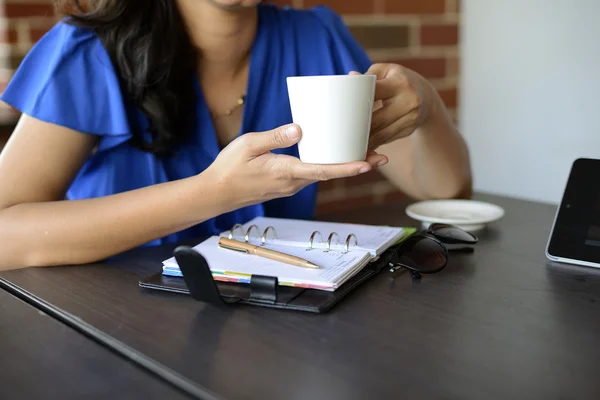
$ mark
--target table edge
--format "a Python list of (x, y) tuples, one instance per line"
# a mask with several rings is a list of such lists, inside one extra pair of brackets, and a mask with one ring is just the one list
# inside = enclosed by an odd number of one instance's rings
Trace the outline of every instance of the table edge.
[(171, 385), (177, 389), (181, 390), (194, 397), (202, 399), (220, 399), (216, 394), (190, 380), (173, 370), (118, 340), (80, 319), (46, 301), (0, 277), (0, 288), (52, 317), (58, 321), (66, 325), (104, 347), (112, 351), (143, 368), (160, 379)]

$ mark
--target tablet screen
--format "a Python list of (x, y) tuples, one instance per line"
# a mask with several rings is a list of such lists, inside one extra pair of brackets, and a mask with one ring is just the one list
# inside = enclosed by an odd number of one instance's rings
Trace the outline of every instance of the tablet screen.
[(592, 263), (600, 263), (600, 160), (588, 159), (579, 159), (573, 164), (563, 197), (557, 213), (553, 230), (548, 245), (548, 256), (584, 261)]

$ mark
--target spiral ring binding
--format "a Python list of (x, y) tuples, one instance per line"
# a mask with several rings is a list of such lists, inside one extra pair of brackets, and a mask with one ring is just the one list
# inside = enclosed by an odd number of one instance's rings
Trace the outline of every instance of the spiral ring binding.
[(271, 230), (273, 231), (274, 239), (277, 239), (277, 233), (274, 227), (270, 226), (268, 226), (264, 231), (262, 236), (261, 239), (261, 244), (264, 245), (265, 245), (267, 237), (268, 232)]
[[(241, 230), (246, 242), (249, 242), (251, 233), (254, 229), (260, 232), (260, 228), (256, 225), (252, 225), (244, 232), (242, 224), (235, 224), (231, 229), (228, 235), (229, 239), (233, 239), (233, 235), (237, 229)], [(277, 240), (277, 230), (272, 226), (268, 226), (263, 232), (260, 237), (263, 247), (267, 242), (267, 238), (269, 231), (273, 231), (273, 238)], [(346, 239), (344, 247), (344, 253), (348, 253), (352, 239), (354, 239), (354, 245), (358, 247), (358, 238), (354, 233), (350, 233)], [(329, 252), (331, 249), (332, 241), (334, 237), (337, 239), (337, 244), (340, 244), (339, 240), (340, 238), (337, 232), (331, 232), (326, 242), (326, 246), (324, 252)], [(313, 244), (316, 236), (318, 235), (320, 239), (320, 242), (323, 242), (323, 237), (320, 231), (313, 231), (309, 239), (308, 244), (307, 251), (313, 249)]]
[(339, 236), (336, 232), (332, 232), (329, 236), (328, 238), (325, 252), (329, 252), (331, 248), (331, 242), (334, 236), (337, 238), (338, 244), (339, 242)]
[(229, 234), (228, 237), (229, 239), (233, 239), (233, 235), (236, 229), (238, 229), (238, 228), (242, 230), (242, 234), (243, 232), (243, 226), (240, 224), (235, 224), (231, 229)]
[(354, 237), (354, 245), (357, 246), (358, 246), (358, 240), (357, 236), (353, 233), (352, 233), (348, 235), (348, 236), (345, 243), (345, 253), (348, 253), (349, 249), (349, 244), (352, 237)]
[(314, 231), (311, 235), (309, 241), (309, 245), (307, 249), (305, 250), (311, 250), (313, 245), (313, 241), (317, 233), (319, 235), (321, 242), (322, 240), (322, 233), (321, 235), (320, 231)]
[(251, 225), (247, 230), (245, 236), (245, 241), (248, 242), (249, 242), (249, 236), (252, 230), (254, 229), (259, 230), (259, 227), (256, 225)]
[[(228, 235), (229, 239), (232, 239), (236, 229), (240, 229), (244, 238), (245, 242), (249, 242), (250, 238), (250, 235), (253, 230), (256, 230), (260, 232), (260, 228), (256, 225), (252, 225), (244, 232), (242, 224), (235, 224), (230, 230)], [(270, 226), (265, 229), (260, 237), (261, 239), (261, 243), (262, 245), (266, 244), (268, 232), (271, 231), (273, 232), (273, 236), (276, 240), (277, 236), (276, 228)]]

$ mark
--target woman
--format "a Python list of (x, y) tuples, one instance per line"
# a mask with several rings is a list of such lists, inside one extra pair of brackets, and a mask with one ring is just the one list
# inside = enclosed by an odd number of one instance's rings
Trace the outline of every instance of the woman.
[[(441, 101), (432, 86), (416, 73), (391, 64), (372, 64), (335, 13), (323, 6), (307, 10), (280, 9), (254, 0), (90, 0), (91, 9), (84, 13), (76, 0), (59, 0), (57, 6), (68, 18), (54, 27), (28, 54), (2, 98), (24, 113), (0, 160), (0, 269), (87, 263), (97, 261), (135, 247), (215, 234), (259, 215), (305, 219), (313, 216), (318, 181), (354, 176), (378, 168), (397, 187), (415, 198), (455, 197), (470, 187), (470, 170), (466, 145), (451, 123)], [(369, 156), (365, 162), (323, 166), (304, 164), (296, 157), (300, 128), (292, 125), (285, 81), (286, 76), (365, 73), (378, 75), (376, 97), (381, 107), (374, 112)]]

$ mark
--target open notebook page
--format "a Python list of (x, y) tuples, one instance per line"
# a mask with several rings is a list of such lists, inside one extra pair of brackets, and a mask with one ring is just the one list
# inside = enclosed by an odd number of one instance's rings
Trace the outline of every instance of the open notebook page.
[[(277, 276), (281, 285), (298, 286), (307, 286), (325, 290), (334, 290), (361, 269), (370, 261), (371, 257), (368, 252), (355, 249), (347, 253), (334, 251), (326, 252), (319, 249), (307, 250), (297, 247), (284, 247), (276, 245), (267, 245), (268, 248), (306, 259), (318, 265), (321, 269), (312, 269), (299, 267), (257, 256), (220, 248), (218, 244), (219, 237), (214, 236), (194, 247), (206, 260), (216, 279), (221, 275), (234, 278), (241, 278), (241, 283), (251, 275)], [(171, 257), (163, 262), (163, 275), (182, 276), (175, 258)]]
[[(275, 227), (277, 238), (273, 238), (273, 232), (268, 233), (268, 243), (307, 248), (310, 237), (314, 231), (319, 231), (322, 237), (315, 236), (312, 246), (322, 249), (326, 247), (326, 242), (331, 232), (337, 232), (339, 239), (333, 238), (331, 249), (343, 252), (347, 236), (353, 232), (358, 240), (358, 248), (369, 251), (373, 257), (377, 256), (407, 234), (406, 230), (400, 227), (391, 227), (328, 222), (260, 217), (258, 217), (243, 225), (244, 234), (251, 225), (257, 225), (259, 230), (253, 230), (250, 235), (252, 244), (260, 243), (260, 237), (268, 226)], [(236, 229), (233, 239), (244, 240), (241, 230)], [(225, 231), (220, 236), (228, 236), (230, 231)], [(354, 246), (354, 239), (351, 240), (350, 247)]]

